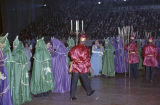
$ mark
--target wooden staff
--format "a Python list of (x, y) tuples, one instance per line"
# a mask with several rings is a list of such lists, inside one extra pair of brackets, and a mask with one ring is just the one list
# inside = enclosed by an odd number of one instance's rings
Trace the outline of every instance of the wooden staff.
[[(127, 41), (128, 44), (126, 45), (129, 46), (129, 35), (131, 30), (129, 25), (128, 27), (127, 25), (127, 35), (126, 33)], [(129, 51), (127, 51), (128, 56), (129, 58)], [(130, 66), (128, 62), (128, 69), (130, 68), (129, 65)], [(130, 71), (130, 70), (127, 71), (131, 72)], [(129, 73), (129, 74), (130, 74), (131, 73)], [(129, 76), (130, 78), (130, 75)]]
[(126, 78), (126, 70), (127, 72), (126, 67), (126, 63), (125, 50), (124, 48), (125, 44), (125, 37), (124, 36), (128, 35), (127, 34), (127, 26), (123, 28), (123, 54), (124, 56), (123, 55), (124, 63), (125, 75)]
[(120, 36), (121, 31), (119, 26), (118, 29), (118, 33)]
[[(128, 33), (127, 37), (128, 35), (128, 46), (130, 42), (129, 37), (130, 39), (130, 34), (134, 33), (133, 32), (133, 27), (129, 26), (128, 25), (129, 28)], [(130, 66), (128, 62), (128, 66), (129, 76), (130, 79)], [(128, 60), (129, 58), (129, 49), (128, 51)]]
[[(126, 60), (126, 56), (124, 56), (125, 62), (124, 60), (125, 66), (125, 77), (127, 77), (127, 71), (126, 64), (127, 66)], [(126, 33), (124, 39), (125, 40), (126, 40), (127, 32), (129, 31), (126, 31)], [(125, 81), (125, 88), (126, 86), (127, 82), (126, 84), (126, 78)], [(127, 28), (129, 27), (126, 26), (126, 30), (128, 30)], [(124, 44), (125, 46), (125, 41), (123, 42)], [(124, 50), (124, 55), (125, 53), (125, 48)], [(124, 48), (124, 47), (123, 46), (123, 48)]]

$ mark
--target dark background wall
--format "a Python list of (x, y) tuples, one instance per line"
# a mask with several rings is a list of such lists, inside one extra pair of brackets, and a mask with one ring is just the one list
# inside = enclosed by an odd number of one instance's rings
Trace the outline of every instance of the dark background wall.
[(23, 28), (29, 24), (34, 21), (36, 21), (37, 18), (42, 16), (47, 11), (44, 11), (43, 4), (43, 0), (0, 0), (0, 5), (1, 9), (0, 16), (0, 33), (5, 32), (3, 33), (9, 32), (9, 39), (12, 40), (14, 39), (17, 34), (18, 36), (19, 31), (23, 29)]
[(3, 33), (3, 28), (2, 21), (1, 8), (0, 9), (0, 33)]

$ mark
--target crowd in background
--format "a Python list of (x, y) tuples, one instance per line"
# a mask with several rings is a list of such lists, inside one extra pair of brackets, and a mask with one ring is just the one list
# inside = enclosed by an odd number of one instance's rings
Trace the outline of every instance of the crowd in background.
[[(54, 13), (48, 14), (48, 16), (43, 16), (39, 21), (32, 23), (29, 25), (19, 33), (20, 39), (22, 40), (39, 38), (43, 36), (47, 37), (54, 36), (59, 39), (61, 40), (65, 40), (70, 36), (71, 24), (71, 20), (73, 20), (73, 29), (75, 32), (75, 20), (78, 19), (80, 20), (80, 33), (81, 31), (81, 20), (84, 20), (84, 30), (87, 35), (88, 39), (103, 39), (106, 37), (117, 36), (118, 34), (118, 27), (122, 27), (128, 25), (133, 26), (134, 30), (137, 34), (138, 39), (139, 38), (145, 38), (145, 36), (146, 32), (150, 32), (156, 39), (160, 33), (160, 13), (157, 11), (152, 9), (146, 10), (147, 9), (137, 10), (135, 11), (131, 9), (127, 11), (123, 10), (109, 11), (104, 11), (98, 12), (84, 8), (82, 8), (82, 11), (77, 14), (73, 15), (74, 13), (67, 12), (71, 9), (65, 10), (64, 10), (62, 14)], [(73, 38), (77, 35), (72, 35)], [(74, 18), (72, 17), (75, 16)]]

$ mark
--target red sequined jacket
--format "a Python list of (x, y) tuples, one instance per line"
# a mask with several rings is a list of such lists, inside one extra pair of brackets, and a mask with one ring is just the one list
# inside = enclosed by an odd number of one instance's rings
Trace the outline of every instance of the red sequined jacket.
[(86, 73), (89, 72), (89, 68), (91, 67), (89, 54), (89, 50), (82, 44), (78, 44), (78, 45), (74, 47), (70, 50), (69, 55), (71, 57), (72, 63), (70, 69), (72, 70), (70, 72), (82, 73)]
[(143, 50), (143, 54), (144, 58), (143, 65), (148, 66), (157, 67), (158, 65), (158, 50), (156, 46), (151, 43), (150, 43), (146, 45), (145, 45)]
[(125, 46), (125, 48), (128, 52), (127, 62), (131, 64), (138, 63), (139, 61), (137, 51), (137, 44), (133, 41), (129, 46)]

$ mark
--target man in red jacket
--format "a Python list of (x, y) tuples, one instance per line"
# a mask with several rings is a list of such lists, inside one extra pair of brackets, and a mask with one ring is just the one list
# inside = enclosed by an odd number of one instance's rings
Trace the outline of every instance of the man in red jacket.
[[(147, 66), (146, 67), (146, 80), (147, 82), (151, 82), (152, 81), (154, 77), (155, 71), (154, 69), (158, 66), (158, 50), (156, 46), (152, 44), (153, 40), (153, 39), (152, 35), (149, 39), (149, 43), (148, 44), (144, 46), (143, 53), (144, 58), (143, 65)], [(152, 71), (151, 78), (150, 80), (150, 69)]]
[(127, 61), (130, 65), (129, 68), (130, 66), (130, 71), (129, 74), (130, 72), (130, 77), (131, 79), (135, 78), (135, 80), (138, 76), (138, 74), (137, 65), (139, 61), (137, 53), (137, 45), (135, 41), (134, 42), (135, 36), (131, 36), (130, 40), (131, 38), (131, 43), (127, 46), (125, 46), (125, 49), (128, 50), (128, 54)]
[(72, 62), (69, 72), (72, 72), (72, 77), (71, 92), (71, 100), (73, 100), (78, 99), (75, 96), (75, 92), (77, 87), (77, 83), (79, 78), (80, 77), (82, 81), (87, 92), (88, 97), (89, 96), (93, 94), (94, 93), (94, 89), (93, 91), (90, 85), (90, 81), (88, 77), (88, 73), (93, 71), (91, 67), (89, 53), (89, 51), (84, 45), (86, 41), (86, 35), (81, 35), (80, 40), (80, 44), (77, 45), (70, 50), (69, 55), (71, 58)]

